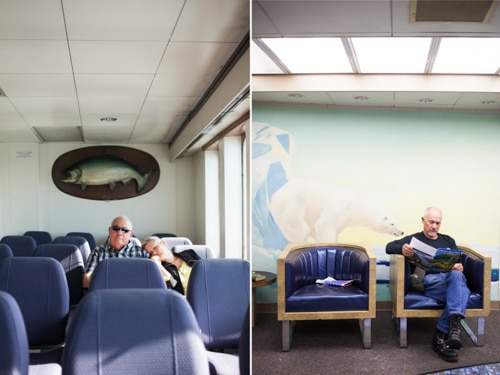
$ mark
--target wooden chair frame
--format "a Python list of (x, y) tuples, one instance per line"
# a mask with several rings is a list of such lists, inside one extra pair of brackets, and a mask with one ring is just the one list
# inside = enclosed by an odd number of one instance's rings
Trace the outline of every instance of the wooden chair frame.
[[(400, 347), (405, 348), (408, 346), (407, 339), (407, 318), (439, 318), (444, 309), (404, 309), (405, 273), (405, 257), (401, 255), (392, 254), (390, 258), (390, 289), (393, 306), (393, 318), (395, 322)], [(458, 245), (457, 248), (471, 256), (484, 260), (483, 287), (482, 295), (483, 299), (483, 307), (480, 309), (466, 309), (466, 318), (469, 317), (477, 318), (477, 329), (475, 333), (467, 323), (464, 318), (461, 322), (462, 326), (476, 346), (484, 346), (484, 335), (485, 319), (490, 313), (491, 287), (491, 257), (486, 256), (478, 251), (473, 249), (466, 245)]]
[[(282, 351), (289, 351), (292, 341), (294, 321), (303, 320), (326, 320), (349, 319), (359, 319), (359, 324), (362, 336), (363, 344), (364, 348), (371, 348), (371, 319), (376, 317), (376, 258), (371, 249), (365, 246), (358, 244), (326, 243), (315, 243), (295, 244), (288, 244), (284, 251), (279, 255), (278, 260), (277, 278), (278, 286), (278, 320), (282, 322)], [(285, 285), (285, 261), (288, 255), (292, 252), (327, 246), (334, 247), (348, 247), (362, 251), (366, 253), (369, 259), (369, 297), (368, 310), (331, 311), (309, 312), (286, 312)]]

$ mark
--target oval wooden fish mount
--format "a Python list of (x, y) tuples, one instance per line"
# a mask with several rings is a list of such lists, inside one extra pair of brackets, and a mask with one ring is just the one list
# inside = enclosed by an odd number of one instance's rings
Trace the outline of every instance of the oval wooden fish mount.
[(144, 194), (153, 189), (158, 182), (160, 173), (159, 165), (153, 156), (141, 150), (120, 146), (93, 146), (73, 150), (63, 154), (57, 158), (52, 167), (52, 178), (57, 188), (64, 193), (81, 198), (106, 201), (130, 198)]

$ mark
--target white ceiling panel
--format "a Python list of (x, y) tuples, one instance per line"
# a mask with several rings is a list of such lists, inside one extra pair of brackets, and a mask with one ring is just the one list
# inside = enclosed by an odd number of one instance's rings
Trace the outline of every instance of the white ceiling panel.
[(26, 123), (22, 116), (17, 113), (0, 113), (0, 127), (9, 127), (18, 126), (19, 128), (26, 127)]
[(91, 40), (95, 41), (104, 40), (117, 41), (121, 40), (142, 41), (165, 41), (169, 40), (181, 13), (185, 0), (108, 0), (104, 1), (100, 0), (63, 0), (65, 17), (67, 22), (68, 36), (70, 40)]
[(1, 4), (0, 19), (0, 39), (35, 39), (62, 40), (66, 40), (66, 33), (62, 9), (60, 0), (2, 0)]
[[(214, 0), (210, 1), (200, 0), (186, 1), (182, 13), (182, 17), (179, 19), (172, 37), (172, 41), (178, 41), (185, 42), (192, 41), (215, 42), (228, 42), (239, 43), (243, 35), (248, 32), (250, 23), (249, 12), (250, 7), (249, 0), (233, 0), (229, 1), (225, 0)], [(234, 15), (240, 15), (235, 20)]]
[(64, 96), (76, 97), (74, 78), (72, 74), (0, 74), (0, 87), (8, 97), (16, 97), (20, 96), (25, 97), (66, 97)]
[(76, 41), (70, 43), (74, 72), (78, 74), (81, 73), (91, 73), (138, 74), (149, 73), (154, 74), (157, 70), (166, 46), (166, 42), (161, 42), (109, 41), (96, 42), (92, 41)]
[(39, 40), (0, 40), (0, 72), (5, 73), (72, 73), (70, 56), (68, 52), (67, 42), (63, 41)]
[(154, 76), (150, 74), (76, 74), (75, 77), (78, 95), (84, 97), (94, 96), (99, 97), (104, 97), (108, 96), (113, 97), (124, 97), (141, 95), (145, 97), (151, 84), (151, 82)]
[(93, 96), (89, 97), (81, 96), (79, 98), (80, 109), (83, 114), (90, 113), (124, 113), (128, 112), (135, 113), (139, 112), (144, 102), (144, 96), (135, 97), (131, 96), (123, 96), (119, 97), (113, 96)]

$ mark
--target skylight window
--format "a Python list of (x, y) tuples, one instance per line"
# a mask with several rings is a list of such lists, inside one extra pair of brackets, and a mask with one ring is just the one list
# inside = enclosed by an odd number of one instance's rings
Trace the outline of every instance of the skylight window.
[[(259, 46), (253, 43), (252, 62), (252, 73), (257, 74), (281, 73), (290, 74), (313, 74), (318, 73), (341, 74), (345, 73), (384, 74), (500, 74), (500, 38), (428, 38), (424, 37), (378, 38), (351, 37), (353, 38), (273, 38), (259, 39)], [(264, 51), (259, 47), (263, 45)]]
[(352, 73), (352, 69), (340, 38), (281, 38), (279, 39), (263, 39), (263, 41), (293, 74), (310, 73)]
[(380, 74), (403, 73), (424, 73), (427, 59), (432, 39), (430, 38), (352, 38), (352, 42), (359, 64), (361, 73), (376, 73)]
[(442, 38), (439, 50), (436, 57), (433, 69), (433, 73), (468, 74), (497, 74), (500, 69), (500, 38)]

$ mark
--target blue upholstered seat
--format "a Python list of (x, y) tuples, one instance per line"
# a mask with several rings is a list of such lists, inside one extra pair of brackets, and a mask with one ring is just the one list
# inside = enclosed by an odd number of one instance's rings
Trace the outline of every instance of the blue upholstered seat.
[(4, 243), (0, 243), (0, 261), (1, 261), (6, 258), (14, 256), (12, 250), (9, 245)]
[[(185, 250), (191, 249), (195, 251), (202, 259), (212, 258), (216, 258), (217, 257), (214, 251), (211, 247), (205, 245), (197, 244), (194, 244), (190, 245), (177, 245), (171, 248), (172, 253), (179, 253)], [(170, 239), (166, 239), (167, 242)]]
[(56, 375), (62, 373), (60, 365), (56, 363), (52, 363), (40, 365), (29, 365), (29, 351), (28, 340), (26, 330), (24, 323), (23, 316), (15, 299), (8, 293), (0, 290), (0, 330), (1, 334), (0, 345), (0, 374), (11, 375), (26, 375), (30, 374), (43, 375)]
[(31, 363), (60, 362), (60, 349), (65, 339), (65, 330), (70, 308), (69, 299), (69, 293), (65, 274), (62, 266), (57, 260), (47, 257), (10, 257), (0, 263), (0, 289), (12, 295), (18, 304), (24, 319), (30, 349), (38, 349), (43, 352), (31, 354)]
[(52, 240), (52, 236), (49, 232), (45, 231), (42, 231), (35, 230), (31, 231), (27, 231), (23, 234), (26, 236), (30, 236), (34, 238), (37, 245), (52, 243), (53, 239)]
[(111, 290), (97, 290), (88, 293), (80, 303), (69, 325), (67, 340), (62, 359), (63, 373), (75, 375), (100, 374), (114, 375), (131, 374), (148, 374), (207, 375), (209, 371), (207, 355), (200, 336), (199, 329), (192, 311), (184, 297), (177, 292), (165, 289), (115, 289)]
[(0, 242), (9, 245), (15, 257), (28, 257), (32, 256), (33, 251), (37, 246), (36, 242), (34, 238), (30, 236), (12, 235), (7, 235), (2, 238)]
[(137, 288), (154, 288), (167, 289), (166, 283), (157, 265), (149, 259), (141, 258), (109, 258), (102, 261), (98, 264), (92, 275), (88, 289), (91, 291), (98, 289)]
[[(306, 252), (297, 252), (290, 254), (285, 265), (285, 272), (295, 275), (295, 277), (287, 277), (285, 286), (286, 292), (286, 311), (291, 312), (361, 310), (368, 310), (369, 274), (369, 259), (366, 253), (343, 247), (318, 247)], [(353, 284), (342, 288), (329, 286), (315, 283), (317, 279), (324, 279), (329, 276), (339, 280), (356, 280)]]
[(72, 244), (78, 247), (81, 253), (82, 257), (83, 263), (86, 264), (89, 254), (90, 256), (91, 249), (90, 245), (86, 238), (82, 236), (57, 236), (53, 241), (54, 244)]
[[(407, 347), (407, 318), (430, 318), (439, 317), (445, 307), (443, 303), (428, 297), (423, 294), (410, 289), (410, 277), (413, 271), (413, 266), (401, 255), (392, 254), (391, 258), (390, 273), (390, 285), (396, 329), (401, 347)], [(466, 311), (466, 317), (477, 317), (477, 334), (469, 327), (465, 320), (462, 320), (462, 324), (474, 343), (479, 346), (483, 345), (484, 327), (485, 317), (490, 314), (491, 258), (483, 255), (476, 250), (464, 245), (459, 245), (458, 249), (462, 250), (461, 262), (464, 268), (464, 274), (467, 280), (467, 284), (471, 292)], [(401, 301), (397, 296), (402, 296)]]
[(74, 237), (84, 237), (87, 241), (91, 250), (93, 250), (96, 246), (96, 242), (94, 237), (92, 233), (88, 232), (69, 232), (65, 235), (67, 236)]
[(60, 262), (64, 269), (69, 290), (70, 300), (70, 305), (72, 306), (77, 305), (83, 296), (83, 273), (84, 265), (81, 253), (76, 245), (68, 244), (58, 244), (50, 243), (37, 246), (33, 253), (33, 256), (51, 257)]
[(250, 297), (250, 263), (242, 259), (213, 258), (211, 259), (201, 259), (194, 264), (190, 275), (186, 297), (193, 310), (201, 330), (203, 340), (207, 349), (212, 350), (218, 350), (228, 348), (238, 348), (241, 332), (242, 322), (249, 305)]
[[(282, 349), (287, 352), (290, 348), (292, 333), (290, 329), (291, 322), (299, 320), (352, 319), (360, 319), (360, 325), (363, 338), (363, 346), (368, 349), (371, 345), (371, 320), (376, 314), (375, 296), (376, 292), (375, 257), (370, 249), (358, 245), (342, 244), (289, 244), (278, 258), (278, 320), (282, 321)], [(325, 279), (331, 277), (338, 280), (353, 280), (353, 284), (343, 287), (315, 283), (319, 279)]]

